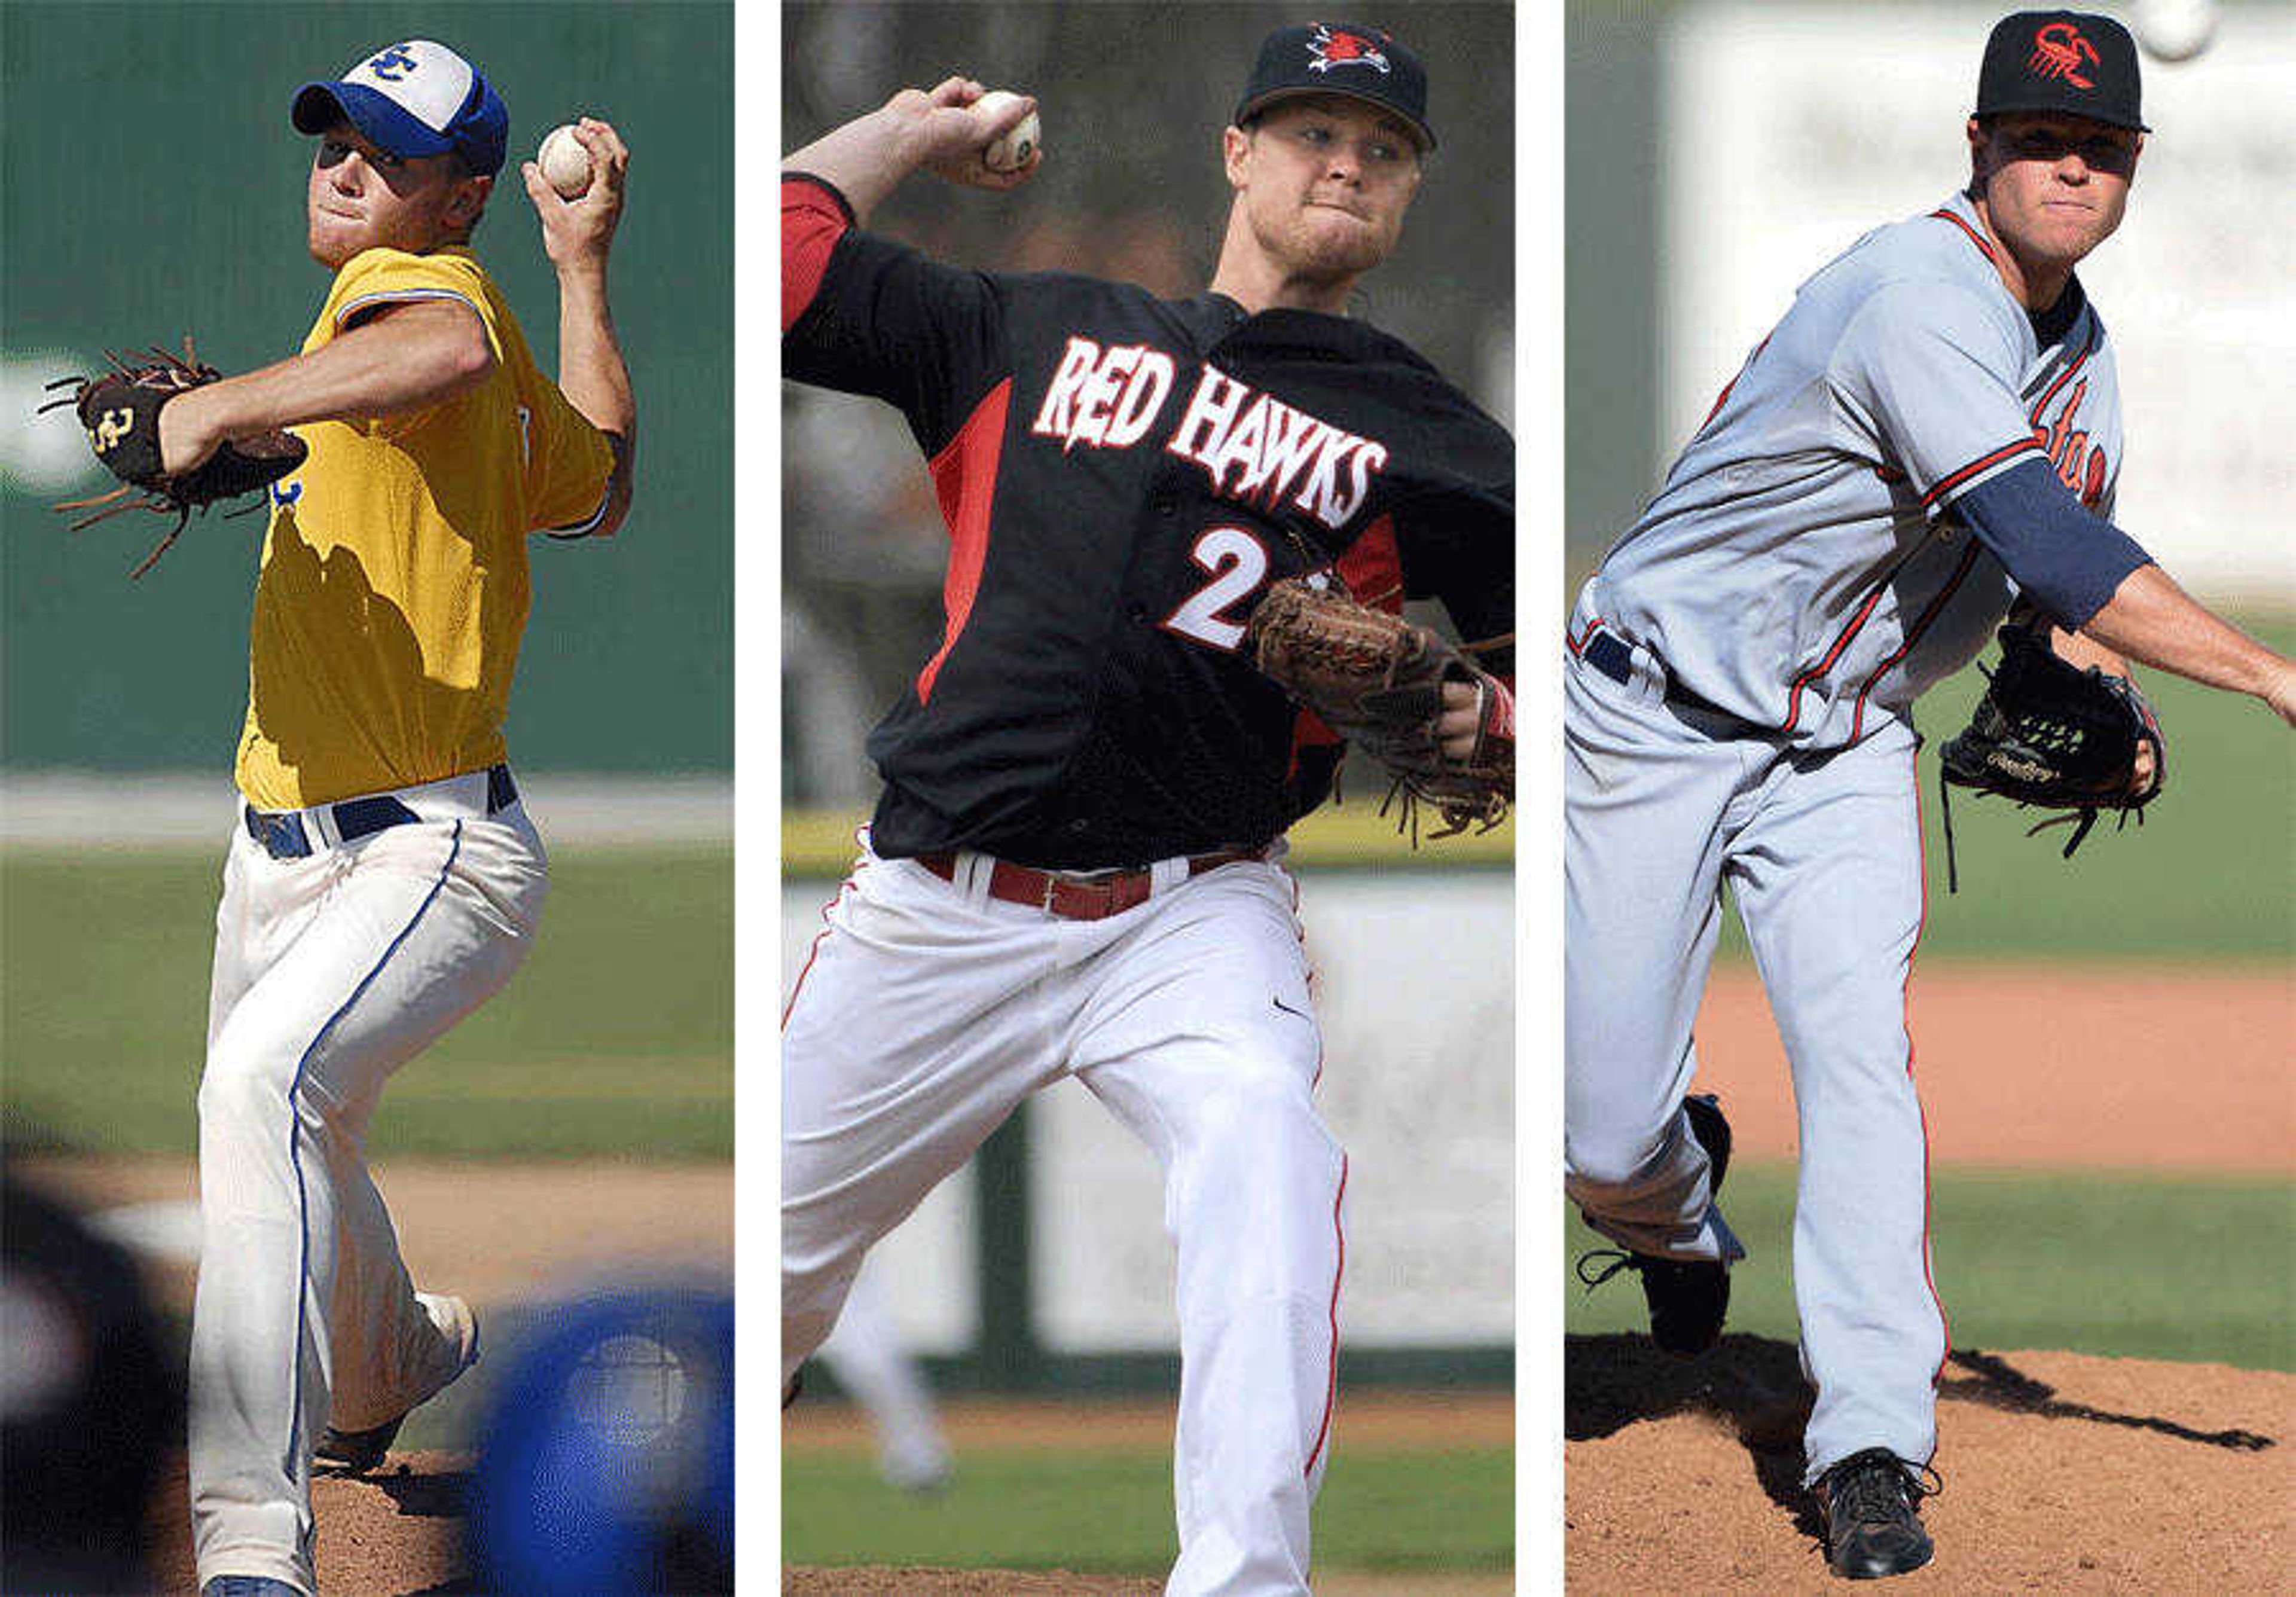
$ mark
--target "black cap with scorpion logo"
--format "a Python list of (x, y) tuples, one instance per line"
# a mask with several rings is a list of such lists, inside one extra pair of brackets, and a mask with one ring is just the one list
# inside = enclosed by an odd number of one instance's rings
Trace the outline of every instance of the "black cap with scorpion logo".
[(2140, 73), (2136, 45), (2125, 27), (2107, 16), (2062, 11), (2017, 12), (2004, 19), (1990, 32), (1981, 66), (1975, 115), (1981, 118), (2013, 111), (2057, 111), (2085, 117), (2103, 124), (2142, 131)]

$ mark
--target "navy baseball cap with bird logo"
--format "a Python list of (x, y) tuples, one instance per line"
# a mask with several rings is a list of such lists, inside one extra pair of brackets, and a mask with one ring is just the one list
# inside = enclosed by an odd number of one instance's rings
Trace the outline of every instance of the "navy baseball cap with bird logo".
[(2063, 11), (2015, 12), (1997, 22), (1988, 39), (1981, 66), (1975, 115), (1981, 118), (2013, 111), (2058, 111), (2142, 132), (2140, 71), (2136, 45), (2126, 28), (2107, 16)]
[(1357, 23), (1316, 23), (1279, 29), (1265, 39), (1232, 122), (1240, 127), (1275, 101), (1300, 94), (1333, 94), (1361, 99), (1390, 111), (1406, 123), (1422, 152), (1432, 149), (1437, 142), (1427, 119), (1427, 79), (1423, 61), (1385, 29)]

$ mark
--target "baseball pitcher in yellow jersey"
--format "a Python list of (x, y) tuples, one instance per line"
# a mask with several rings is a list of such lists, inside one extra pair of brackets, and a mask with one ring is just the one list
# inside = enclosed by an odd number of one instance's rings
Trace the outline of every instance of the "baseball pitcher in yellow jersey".
[(305, 465), (274, 486), (250, 629), (249, 703), (235, 768), (243, 805), (225, 867), (199, 1107), (202, 1247), (191, 1349), (190, 1491), (203, 1597), (272, 1597), (316, 1593), (313, 1458), (354, 1470), (380, 1463), (406, 1415), (476, 1361), (479, 1327), (463, 1298), (414, 1290), (364, 1155), (364, 1134), (387, 1078), (507, 981), (531, 946), (546, 888), (546, 860), (508, 765), (503, 726), (529, 602), (528, 537), (611, 535), (628, 507), (636, 405), (608, 308), (605, 266), (623, 196), (627, 150), (604, 121), (578, 125), (594, 180), (578, 198), (562, 199), (530, 162), (521, 170), (558, 282), (560, 368), (555, 383), (538, 371), (512, 312), (470, 247), (505, 155), (508, 113), (480, 72), (445, 45), (420, 39), (390, 45), (297, 93), (291, 119), (316, 142), (307, 195), (309, 251), (334, 282), (299, 355), (170, 400), (160, 418), (164, 464), (187, 471), (231, 437), (285, 426), (309, 446)]

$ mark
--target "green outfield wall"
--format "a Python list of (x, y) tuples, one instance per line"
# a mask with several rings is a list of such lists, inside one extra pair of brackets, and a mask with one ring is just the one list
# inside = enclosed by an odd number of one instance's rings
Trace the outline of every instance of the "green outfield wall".
[[(435, 37), (476, 60), (509, 106), (512, 160), (526, 158), (548, 127), (586, 112), (611, 119), (633, 150), (629, 197), (611, 264), (612, 304), (640, 402), (636, 503), (618, 539), (595, 545), (535, 545), (535, 600), (509, 733), (524, 766), (625, 772), (726, 769), (732, 764), (734, 14), (731, 5), (60, 5), (11, 3), (0, 11), (0, 591), (5, 630), (0, 758), (9, 767), (227, 768), (244, 707), (247, 621), (263, 518), (199, 520), (154, 571), (131, 586), (126, 575), (160, 529), (149, 518), (120, 517), (72, 536), (46, 503), (102, 486), (66, 414), (33, 419), (41, 379), (82, 369), (105, 348), (197, 337), (202, 356), (232, 372), (291, 355), (308, 331), (329, 282), (303, 252), (303, 192), (312, 145), (288, 127), (287, 104), (301, 82), (337, 75), (363, 53), (406, 37)], [(555, 289), (524, 190), (510, 169), (475, 240), (548, 371), (556, 362)]]

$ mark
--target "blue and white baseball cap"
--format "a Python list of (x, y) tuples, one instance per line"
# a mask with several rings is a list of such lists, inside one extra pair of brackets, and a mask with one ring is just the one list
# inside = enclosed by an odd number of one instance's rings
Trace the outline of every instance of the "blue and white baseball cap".
[(416, 158), (457, 152), (472, 172), (492, 176), (504, 162), (508, 119), (503, 101), (473, 66), (447, 46), (426, 39), (397, 43), (354, 62), (338, 79), (307, 83), (297, 91), (291, 107), (292, 126), (306, 135), (322, 133), (340, 118), (383, 151), (400, 157)]

